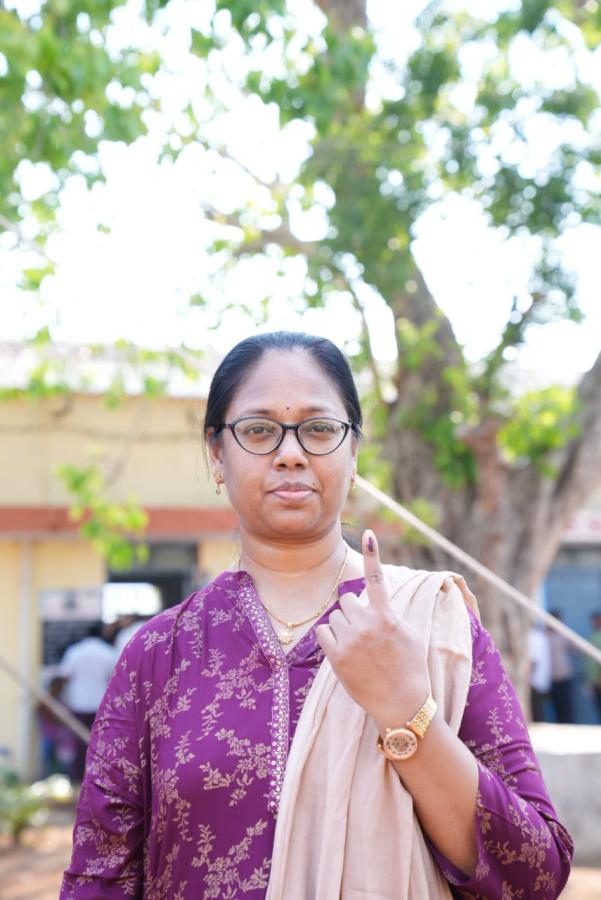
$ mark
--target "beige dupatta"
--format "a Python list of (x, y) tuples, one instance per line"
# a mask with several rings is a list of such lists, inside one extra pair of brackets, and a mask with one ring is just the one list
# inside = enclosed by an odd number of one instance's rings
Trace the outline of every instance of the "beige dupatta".
[[(450, 889), (431, 856), (414, 813), (412, 799), (392, 765), (376, 749), (377, 730), (375, 724), (342, 688), (328, 661), (324, 659), (306, 699), (289, 754), (278, 815), (267, 900), (427, 900), (440, 900), (451, 897)], [(427, 645), (431, 690), (447, 723), (456, 734), (460, 725), (468, 691), (471, 672), (471, 638), (466, 603), (477, 611), (475, 600), (462, 579), (452, 573), (432, 573), (385, 565), (383, 569), (394, 610), (418, 629)]]

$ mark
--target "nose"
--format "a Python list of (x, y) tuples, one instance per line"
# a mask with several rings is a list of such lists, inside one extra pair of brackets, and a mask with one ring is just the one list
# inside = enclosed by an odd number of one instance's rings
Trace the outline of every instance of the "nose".
[(275, 452), (274, 466), (286, 468), (292, 466), (298, 466), (305, 467), (308, 463), (306, 454), (301, 445), (294, 431), (289, 430), (285, 432), (282, 442)]

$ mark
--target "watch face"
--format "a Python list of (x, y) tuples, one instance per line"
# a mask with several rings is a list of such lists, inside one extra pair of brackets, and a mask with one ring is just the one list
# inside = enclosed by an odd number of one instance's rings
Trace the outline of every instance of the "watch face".
[(411, 730), (403, 728), (398, 728), (389, 732), (383, 740), (383, 751), (388, 758), (396, 760), (403, 760), (411, 757), (415, 752), (417, 748), (417, 737)]

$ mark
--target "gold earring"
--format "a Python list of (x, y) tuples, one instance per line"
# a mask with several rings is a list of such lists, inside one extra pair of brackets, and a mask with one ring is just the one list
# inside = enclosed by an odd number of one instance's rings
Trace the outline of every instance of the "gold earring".
[(350, 482), (350, 496), (354, 496), (356, 485), (355, 478), (353, 477)]
[(221, 493), (221, 485), (225, 483), (220, 473), (216, 477), (216, 486), (215, 493), (218, 495), (222, 494)]

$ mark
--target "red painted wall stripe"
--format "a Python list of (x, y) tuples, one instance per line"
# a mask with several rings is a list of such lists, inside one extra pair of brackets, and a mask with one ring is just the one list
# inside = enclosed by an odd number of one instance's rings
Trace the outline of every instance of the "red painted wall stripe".
[[(187, 509), (166, 507), (145, 508), (150, 518), (145, 535), (168, 535), (193, 536), (207, 534), (230, 534), (237, 526), (237, 519), (233, 511), (226, 509), (204, 508)], [(78, 523), (70, 521), (67, 507), (37, 506), (0, 506), (0, 534), (25, 535), (33, 533), (45, 533), (50, 535), (61, 533), (74, 534), (78, 528)]]

